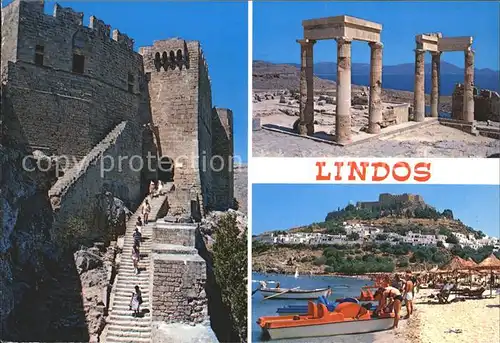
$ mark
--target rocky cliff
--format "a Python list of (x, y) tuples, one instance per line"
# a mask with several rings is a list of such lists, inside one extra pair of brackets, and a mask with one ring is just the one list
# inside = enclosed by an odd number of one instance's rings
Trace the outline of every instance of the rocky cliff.
[[(34, 158), (26, 160), (23, 168), (24, 151), (4, 147), (0, 147), (0, 162), (2, 166), (0, 184), (0, 214), (2, 221), (2, 234), (0, 238), (0, 292), (2, 296), (2, 304), (0, 308), (1, 326), (1, 339), (19, 341), (95, 341), (103, 326), (107, 299), (106, 289), (112, 274), (113, 262), (115, 251), (113, 245), (106, 247), (104, 243), (88, 242), (87, 246), (78, 245), (79, 241), (75, 241), (72, 245), (66, 243), (73, 237), (57, 235), (53, 233), (54, 212), (47, 192), (55, 181), (55, 172), (49, 167), (47, 172), (43, 172), (35, 165), (41, 161)], [(96, 204), (95, 222), (108, 226), (102, 233), (102, 238), (116, 235), (122, 226), (126, 213), (123, 203), (108, 193), (99, 194)]]

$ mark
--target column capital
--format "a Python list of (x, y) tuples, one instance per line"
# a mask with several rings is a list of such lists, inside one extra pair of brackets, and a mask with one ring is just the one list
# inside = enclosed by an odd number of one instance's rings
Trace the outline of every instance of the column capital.
[(441, 51), (432, 51), (434, 52), (430, 52), (433, 58), (434, 57), (440, 57), (442, 53)]
[(369, 45), (371, 49), (382, 49), (383, 47), (383, 43), (379, 42), (369, 42), (368, 45)]
[(298, 39), (295, 41), (301, 45), (301, 46), (305, 46), (312, 45), (316, 43), (316, 40), (304, 39)]
[(415, 50), (414, 48), (414, 52), (417, 54), (423, 54), (427, 51), (423, 49), (416, 48)]
[(469, 53), (474, 55), (475, 54), (475, 50), (473, 50), (470, 46), (468, 49), (464, 50), (465, 55), (466, 54), (470, 54)]
[(351, 44), (352, 42), (352, 38), (346, 37), (336, 37), (335, 40), (336, 40), (338, 44)]

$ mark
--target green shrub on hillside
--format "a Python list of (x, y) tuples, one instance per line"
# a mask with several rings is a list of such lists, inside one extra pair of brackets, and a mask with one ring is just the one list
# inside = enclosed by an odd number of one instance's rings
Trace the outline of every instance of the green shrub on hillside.
[(218, 284), (220, 285), (222, 298), (223, 303), (230, 308), (233, 321), (233, 328), (239, 335), (241, 342), (247, 342), (247, 236), (247, 231), (240, 233), (237, 225), (236, 216), (231, 214), (227, 214), (219, 220), (216, 231), (216, 239), (213, 248), (214, 274)]

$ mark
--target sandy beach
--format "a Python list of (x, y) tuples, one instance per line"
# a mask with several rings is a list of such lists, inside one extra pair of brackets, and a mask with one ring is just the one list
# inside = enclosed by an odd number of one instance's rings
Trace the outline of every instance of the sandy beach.
[[(398, 330), (382, 332), (375, 335), (375, 342), (412, 343), (494, 343), (500, 341), (500, 296), (494, 294), (494, 298), (461, 301), (447, 304), (428, 303), (428, 296), (438, 290), (421, 290), (415, 300), (415, 312), (413, 317), (408, 320), (402, 320)], [(406, 315), (406, 309), (402, 308), (402, 316)], [(489, 291), (485, 291), (484, 296), (489, 297)]]

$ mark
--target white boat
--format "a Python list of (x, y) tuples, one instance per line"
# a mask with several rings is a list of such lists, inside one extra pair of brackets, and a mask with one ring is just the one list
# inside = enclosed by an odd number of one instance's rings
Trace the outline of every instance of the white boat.
[(295, 338), (316, 337), (366, 333), (390, 329), (394, 323), (394, 318), (377, 318), (378, 319), (344, 321), (335, 323), (314, 324), (306, 326), (279, 328), (272, 328), (264, 329), (272, 340)]
[(269, 288), (265, 287), (261, 288), (260, 287), (260, 291), (264, 297), (274, 296), (271, 299), (315, 299), (321, 296), (327, 296), (331, 293), (330, 288), (324, 288), (309, 290), (294, 289), (278, 288)]
[(293, 338), (303, 338), (329, 336), (352, 334), (359, 334), (386, 330), (392, 327), (394, 323), (394, 313), (385, 313), (378, 317), (373, 317), (372, 312), (361, 306), (359, 304), (347, 302), (337, 305), (333, 311), (329, 311), (325, 304), (318, 304), (308, 301), (308, 310), (306, 315), (272, 316), (265, 316), (258, 319), (257, 324), (261, 327), (264, 337), (268, 336), (273, 340)]

